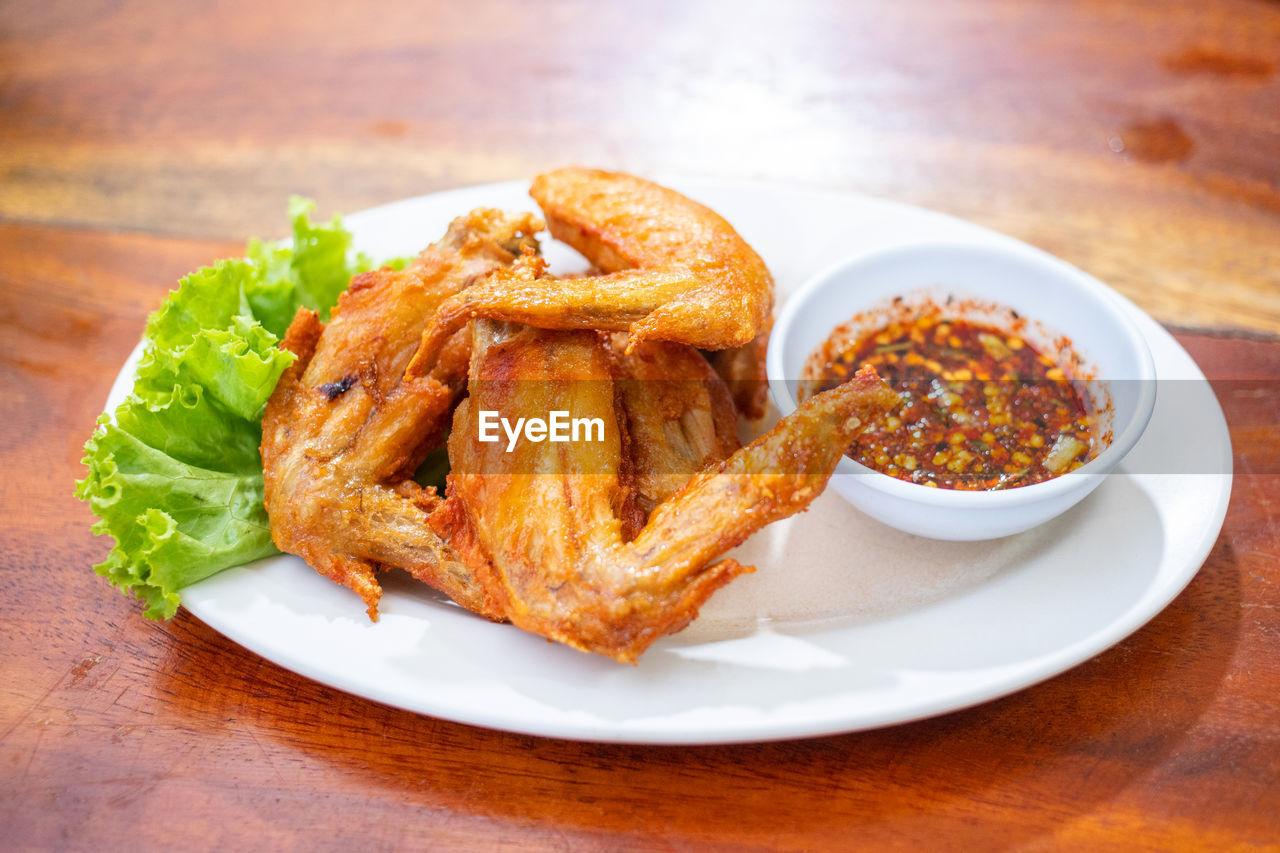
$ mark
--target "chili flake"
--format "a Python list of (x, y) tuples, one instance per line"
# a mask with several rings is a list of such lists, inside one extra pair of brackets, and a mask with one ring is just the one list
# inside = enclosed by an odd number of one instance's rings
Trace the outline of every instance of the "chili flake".
[(1039, 483), (1077, 468), (1089, 458), (1095, 428), (1082, 394), (1054, 361), (1019, 337), (988, 326), (931, 313), (906, 320), (894, 321), (866, 335), (831, 360), (822, 371), (817, 391), (836, 386), (863, 364), (870, 364), (903, 395), (904, 405), (894, 415), (868, 427), (847, 454), (856, 461), (897, 478), (934, 487), (967, 490), (994, 490)]

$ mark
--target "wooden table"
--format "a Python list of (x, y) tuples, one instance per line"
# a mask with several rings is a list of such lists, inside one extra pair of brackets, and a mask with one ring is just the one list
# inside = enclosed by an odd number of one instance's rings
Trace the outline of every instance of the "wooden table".
[[(0, 844), (22, 848), (447, 846), (848, 848), (852, 846), (1166, 848), (1280, 844), (1280, 404), (1280, 52), (1280, 6), (1258, 0), (1163, 2), (801, 2), (758, 7), (726, 2), (393, 4), (16, 2), (0, 5), (0, 388), (4, 388), (0, 541)], [(90, 513), (70, 497), (84, 438), (145, 317), (181, 273), (238, 250), (247, 235), (279, 236), (288, 193), (312, 195), (328, 213), (475, 182), (518, 177), (568, 162), (861, 190), (954, 213), (1036, 243), (1111, 283), (1171, 328), (1218, 385), (1235, 445), (1237, 480), (1225, 527), (1204, 568), (1169, 609), (1120, 645), (1050, 682), (967, 711), (885, 730), (798, 742), (682, 749), (592, 745), (491, 732), (393, 710), (312, 683), (240, 649), (186, 614), (155, 624), (89, 570), (107, 547), (89, 534)]]

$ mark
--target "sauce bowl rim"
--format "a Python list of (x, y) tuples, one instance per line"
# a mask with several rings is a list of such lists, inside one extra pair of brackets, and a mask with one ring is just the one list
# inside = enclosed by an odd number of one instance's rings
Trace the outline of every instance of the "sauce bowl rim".
[[(1013, 246), (981, 245), (960, 241), (923, 241), (859, 253), (836, 261), (808, 278), (783, 304), (775, 322), (766, 354), (766, 371), (771, 397), (781, 416), (789, 415), (799, 406), (787, 376), (782, 344), (803, 312), (822, 310), (820, 294), (834, 280), (855, 275), (860, 267), (908, 259), (926, 252), (949, 253), (958, 259), (996, 256), (1028, 265), (1087, 296), (1124, 331), (1124, 340), (1138, 369), (1139, 394), (1128, 422), (1113, 430), (1113, 438), (1106, 448), (1075, 470), (1039, 483), (998, 490), (965, 490), (937, 488), (902, 480), (858, 463), (846, 455), (839, 462), (834, 476), (857, 476), (860, 485), (900, 499), (942, 507), (995, 508), (1052, 499), (1088, 485), (1092, 478), (1107, 476), (1142, 437), (1154, 409), (1156, 391), (1154, 358), (1131, 313), (1137, 309), (1116, 291), (1084, 271), (1048, 253), (1020, 243)], [(833, 331), (850, 318), (838, 317), (831, 326)], [(803, 362), (790, 372), (799, 377)], [(1069, 330), (1054, 327), (1056, 331), (1069, 335)]]

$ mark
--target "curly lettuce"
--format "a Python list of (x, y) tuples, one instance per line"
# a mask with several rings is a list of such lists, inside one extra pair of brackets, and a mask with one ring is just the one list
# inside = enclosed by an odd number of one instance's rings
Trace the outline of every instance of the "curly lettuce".
[(170, 618), (180, 603), (180, 589), (221, 570), (275, 553), (263, 504), (263, 479), (259, 452), (262, 412), (281, 374), (295, 358), (277, 345), (300, 305), (319, 311), (325, 319), (353, 275), (371, 266), (367, 257), (351, 252), (352, 237), (336, 216), (327, 225), (310, 223), (311, 201), (295, 198), (289, 202), (294, 237), (290, 246), (251, 241), (245, 258), (222, 261), (186, 276), (148, 321), (132, 391), (114, 413), (102, 415), (84, 450), (88, 475), (76, 484), (76, 496), (86, 501), (99, 520), (92, 529), (116, 540), (106, 559), (94, 569), (123, 591), (144, 601), (149, 618)]

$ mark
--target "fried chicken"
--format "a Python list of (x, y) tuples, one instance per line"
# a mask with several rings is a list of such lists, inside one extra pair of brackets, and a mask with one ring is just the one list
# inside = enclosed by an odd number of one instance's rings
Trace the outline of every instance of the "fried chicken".
[(431, 531), (426, 517), (440, 500), (408, 479), (427, 452), (442, 442), (455, 401), (465, 382), (467, 334), (452, 343), (417, 376), (405, 377), (405, 367), (416, 350), (421, 330), (441, 302), (471, 281), (511, 262), (523, 248), (530, 248), (540, 224), (530, 214), (510, 215), (482, 208), (456, 220), (443, 239), (425, 250), (402, 272), (386, 268), (356, 276), (325, 327), (311, 310), (300, 309), (282, 345), (299, 356), (279, 381), (264, 413), (262, 446), (266, 504), (274, 542), (281, 550), (299, 555), (316, 570), (359, 593), (373, 619), (382, 592), (374, 571), (387, 567), (403, 568), (464, 606), (495, 618), (501, 615), (450, 548)]
[[(425, 364), (459, 326), (476, 317), (513, 321), (547, 329), (595, 329), (628, 332), (631, 348), (647, 340), (680, 342), (711, 351), (748, 345), (766, 327), (772, 311), (773, 280), (764, 262), (724, 219), (710, 209), (668, 188), (625, 174), (570, 167), (535, 177), (530, 193), (544, 211), (551, 234), (575, 248), (604, 274), (570, 279), (498, 273), (445, 301), (425, 332), (419, 356)], [(410, 370), (418, 373), (422, 368), (417, 359)]]
[[(897, 405), (897, 396), (868, 369), (838, 388), (816, 395), (746, 448), (738, 446), (736, 405), (748, 417), (763, 414), (762, 363), (772, 308), (772, 279), (760, 258), (720, 216), (677, 193), (631, 176), (567, 168), (538, 177), (530, 191), (547, 215), (551, 232), (580, 250), (601, 273), (562, 280), (548, 274), (532, 236), (541, 226), (534, 217), (480, 209), (460, 219), (402, 273), (386, 269), (356, 277), (325, 327), (313, 312), (300, 311), (282, 344), (298, 355), (267, 404), (262, 445), (267, 507), (275, 543), (361, 595), (374, 619), (381, 590), (375, 571), (402, 567), (467, 608), (579, 649), (633, 663), (657, 638), (685, 627), (713, 592), (750, 568), (722, 555), (765, 525), (801, 511), (821, 492), (846, 448), (867, 422)], [(482, 412), (524, 424), (560, 412), (587, 426), (586, 436), (568, 442), (528, 431), (492, 441), (479, 427)], [(427, 451), (440, 443), (451, 422), (447, 448), (452, 469), (445, 498), (409, 479)]]
[(766, 369), (766, 353), (770, 327), (772, 323), (771, 319), (768, 326), (755, 338), (743, 346), (706, 353), (707, 360), (726, 384), (736, 408), (744, 419), (757, 420), (764, 416), (768, 408), (768, 387)]
[[(448, 445), (451, 464), (448, 522), (435, 529), (452, 542), (486, 592), (514, 625), (580, 649), (633, 663), (655, 639), (685, 627), (713, 592), (750, 568), (720, 556), (763, 526), (804, 509), (822, 490), (844, 450), (867, 422), (897, 405), (897, 396), (869, 370), (844, 385), (814, 397), (761, 438), (717, 464), (708, 465), (652, 511), (633, 539), (627, 533), (636, 523), (636, 491), (628, 457), (629, 436), (616, 367), (599, 335), (585, 331), (551, 331), (477, 321), (470, 374), (470, 393), (456, 411)], [(553, 444), (522, 440), (510, 451), (501, 443), (481, 441), (477, 427), (479, 410), (502, 411), (507, 418), (538, 417), (559, 409), (604, 422), (603, 441)]]
[(626, 423), (637, 492), (637, 503), (646, 514), (681, 488), (694, 474), (711, 464), (720, 462), (741, 446), (737, 436), (737, 413), (727, 387), (700, 352), (685, 344), (657, 341), (643, 342), (627, 353), (625, 335), (616, 332), (607, 339), (618, 366), (620, 394), (627, 417)]

